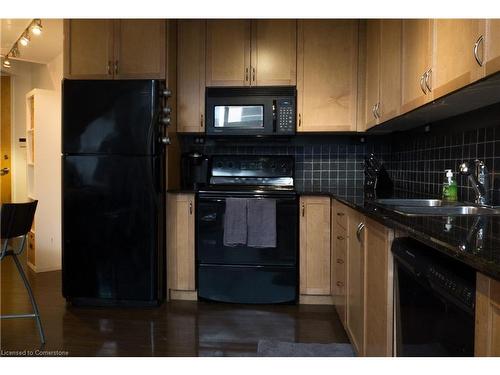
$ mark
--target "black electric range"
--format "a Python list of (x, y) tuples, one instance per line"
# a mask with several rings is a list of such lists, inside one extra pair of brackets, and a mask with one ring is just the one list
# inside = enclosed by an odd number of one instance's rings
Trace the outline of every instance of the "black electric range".
[[(260, 304), (277, 303), (295, 303), (298, 298), (298, 196), (294, 187), (294, 159), (290, 156), (225, 155), (212, 157), (209, 175), (209, 185), (197, 194), (196, 230), (197, 280), (198, 296), (202, 299), (223, 302)], [(265, 221), (275, 226), (275, 246), (255, 246), (245, 243), (227, 245), (224, 239), (227, 222), (225, 222), (226, 208), (228, 199), (236, 199), (243, 200), (243, 207), (248, 207), (260, 199), (272, 200), (273, 211), (267, 211)]]

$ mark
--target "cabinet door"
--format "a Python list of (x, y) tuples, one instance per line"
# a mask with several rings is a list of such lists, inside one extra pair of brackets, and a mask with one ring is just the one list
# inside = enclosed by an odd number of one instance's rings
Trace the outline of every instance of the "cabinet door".
[(366, 219), (365, 237), (366, 241), (365, 250), (365, 258), (366, 262), (365, 271), (365, 315), (365, 341), (364, 348), (366, 356), (392, 356), (393, 322), (393, 270), (392, 255), (390, 248), (392, 244), (393, 232), (384, 226), (370, 219)]
[(489, 75), (494, 73), (500, 71), (500, 19), (487, 19), (486, 22), (486, 39), (483, 43), (485, 50), (486, 63), (485, 64), (485, 74)]
[(115, 21), (115, 33), (114, 74), (116, 79), (165, 79), (165, 20), (140, 19), (126, 19)]
[(264, 86), (272, 85), (276, 86), (283, 85), (296, 85), (296, 44), (297, 40), (296, 36), (297, 24), (295, 20), (263, 20), (258, 20), (252, 21), (251, 85)]
[(368, 129), (378, 124), (377, 110), (380, 105), (379, 96), (380, 72), (380, 28), (381, 20), (367, 20), (366, 43), (366, 81), (365, 92), (365, 129)]
[(429, 94), (423, 79), (424, 74), (431, 68), (431, 53), (432, 41), (431, 36), (432, 20), (426, 19), (403, 19), (402, 40), (402, 112), (408, 112), (432, 100), (432, 91)]
[[(433, 21), (433, 58), (432, 81), (433, 94), (434, 99), (438, 98), (449, 93), (465, 86), (483, 77), (484, 75), (484, 69), (476, 60), (474, 52), (474, 45), (481, 35), (484, 35), (484, 21), (475, 19), (437, 19)], [(481, 50), (477, 49), (477, 57), (480, 59)]]
[(363, 230), (359, 228), (363, 221), (363, 217), (356, 211), (348, 209), (348, 237), (347, 260), (347, 287), (346, 302), (347, 306), (346, 321), (346, 327), (352, 343), (358, 355), (362, 356), (364, 353), (363, 349), (364, 347), (364, 245)]
[(168, 269), (167, 273), (169, 290), (191, 291), (195, 290), (195, 247), (194, 243), (195, 213), (195, 200), (193, 194), (169, 194), (167, 202), (167, 262)]
[(492, 279), (482, 274), (477, 273), (476, 286), (475, 328), (475, 356), (483, 356), (500, 357), (500, 281)]
[(207, 25), (206, 72), (206, 82), (207, 86), (246, 86), (250, 85), (250, 51), (251, 29), (251, 21), (247, 20), (208, 20)]
[(354, 20), (299, 20), (298, 25), (297, 58), (297, 108), (298, 116), (297, 123), (299, 132), (315, 132), (356, 131), (358, 44), (358, 22)]
[(113, 76), (112, 64), (113, 56), (113, 21), (104, 19), (72, 19), (64, 21), (64, 77), (72, 79), (111, 79)]
[(177, 84), (177, 125), (177, 132), (203, 132), (204, 128), (205, 96), (205, 42), (206, 22), (203, 20), (178, 20), (178, 27)]
[(330, 201), (330, 197), (314, 197), (300, 197), (300, 204), (301, 213), (300, 220), (300, 293), (306, 295), (330, 295)]
[(400, 114), (401, 106), (401, 74), (402, 24), (402, 20), (382, 20), (380, 24), (381, 31), (380, 48), (380, 83), (379, 87), (380, 103), (378, 110), (380, 117), (380, 122), (384, 122)]

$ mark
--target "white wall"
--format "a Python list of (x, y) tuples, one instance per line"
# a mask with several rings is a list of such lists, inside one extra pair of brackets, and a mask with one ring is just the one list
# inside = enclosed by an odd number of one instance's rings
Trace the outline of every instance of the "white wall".
[[(38, 88), (50, 90), (54, 90), (58, 94), (60, 104), (61, 93), (61, 82), (63, 74), (63, 56), (62, 52), (47, 64), (39, 64), (20, 61), (13, 61), (11, 68), (1, 71), (11, 76), (12, 98), (12, 127), (11, 131), (12, 143), (12, 158), (11, 162), (12, 178), (12, 201), (17, 202), (27, 201), (26, 162), (26, 143), (19, 143), (19, 138), (26, 138), (26, 106), (25, 95), (34, 88)], [(60, 112), (60, 105), (57, 105), (53, 110)], [(53, 146), (60, 148), (60, 145)]]

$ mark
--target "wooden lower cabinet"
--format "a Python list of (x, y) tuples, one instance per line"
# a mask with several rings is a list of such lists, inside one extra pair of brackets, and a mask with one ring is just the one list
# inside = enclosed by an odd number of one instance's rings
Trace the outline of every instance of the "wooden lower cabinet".
[(364, 356), (393, 356), (393, 265), (391, 249), (392, 242), (394, 235), (393, 231), (379, 223), (366, 217), (365, 226), (365, 273), (364, 277), (365, 285), (365, 297)]
[(300, 198), (300, 295), (307, 295), (330, 296), (330, 223), (331, 198), (326, 196), (304, 196)]
[(483, 356), (500, 357), (500, 281), (492, 279), (480, 273), (477, 273), (476, 286), (476, 299), (475, 322), (475, 356)]
[(364, 310), (364, 295), (365, 291), (364, 284), (364, 265), (365, 243), (362, 227), (364, 224), (364, 216), (352, 209), (348, 208), (347, 213), (348, 228), (347, 229), (348, 238), (347, 253), (347, 279), (346, 302), (346, 329), (356, 353), (360, 356), (364, 355), (364, 319), (365, 315)]
[(170, 299), (196, 299), (195, 272), (195, 194), (168, 194), (167, 199), (167, 288)]

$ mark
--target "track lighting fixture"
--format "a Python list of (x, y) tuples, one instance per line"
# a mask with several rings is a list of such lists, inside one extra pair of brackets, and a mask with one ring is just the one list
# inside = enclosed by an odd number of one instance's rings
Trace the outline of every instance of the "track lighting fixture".
[(25, 32), (19, 40), (19, 42), (22, 46), (26, 46), (28, 45), (31, 38), (30, 37), (28, 33), (29, 32)]
[(11, 68), (11, 62), (10, 58), (20, 57), (19, 44), (26, 46), (28, 45), (31, 39), (30, 32), (34, 35), (40, 35), (42, 32), (42, 24), (41, 19), (33, 19), (30, 23), (25, 29), (19, 38), (15, 42), (9, 52), (4, 56), (3, 55), (4, 60), (2, 65), (6, 68)]
[(41, 21), (40, 19), (36, 19), (32, 21), (31, 31), (33, 34), (38, 36), (39, 35), (42, 33), (42, 26)]

